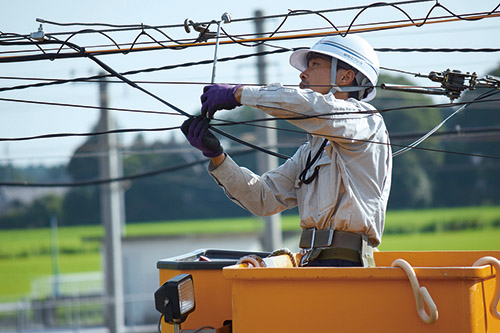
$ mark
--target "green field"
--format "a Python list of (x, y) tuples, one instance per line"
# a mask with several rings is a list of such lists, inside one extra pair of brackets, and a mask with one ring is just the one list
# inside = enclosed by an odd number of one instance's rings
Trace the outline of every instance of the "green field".
[[(500, 250), (500, 207), (466, 207), (468, 208), (395, 211), (388, 213), (385, 232), (380, 250), (385, 251), (402, 250), (420, 251), (431, 250)], [(0, 230), (0, 301), (12, 301), (29, 294), (30, 283), (34, 278), (52, 274), (50, 229), (36, 229), (34, 230)], [(100, 271), (102, 267), (100, 251), (100, 241), (104, 235), (104, 229), (99, 226), (87, 226), (83, 227), (59, 227), (59, 267), (61, 273)], [(133, 224), (128, 224), (126, 228), (126, 236), (167, 235), (199, 233), (248, 232), (263, 230), (262, 220), (250, 218), (164, 222)], [(283, 216), (282, 225), (284, 231), (299, 231), (297, 216)]]
[(384, 236), (383, 241), (379, 248), (382, 251), (411, 251), (452, 250), (500, 250), (500, 227), (493, 229), (469, 230), (427, 233), (406, 234), (398, 235), (388, 235)]

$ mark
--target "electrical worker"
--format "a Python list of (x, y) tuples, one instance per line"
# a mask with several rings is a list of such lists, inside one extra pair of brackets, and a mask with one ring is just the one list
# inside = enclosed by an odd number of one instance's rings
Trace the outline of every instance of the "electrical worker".
[[(256, 215), (267, 216), (298, 206), (302, 232), (299, 245), (302, 249), (302, 266), (374, 266), (373, 248), (380, 245), (391, 182), (392, 156), (388, 133), (382, 116), (367, 102), (375, 97), (379, 68), (378, 57), (371, 46), (363, 39), (355, 35), (325, 37), (308, 49), (299, 49), (290, 56), (290, 64), (301, 72), (299, 89), (275, 84), (259, 87), (245, 86), (213, 85), (203, 88), (201, 116), (188, 119), (181, 128), (191, 145), (201, 150), (205, 156), (210, 158), (209, 172), (231, 200)], [(209, 129), (209, 123), (215, 112), (224, 109), (230, 110), (243, 104), (257, 108), (276, 118), (283, 118), (309, 133), (307, 142), (298, 148), (297, 152), (279, 167), (260, 176), (243, 167), (238, 166), (224, 151), (219, 141)]]

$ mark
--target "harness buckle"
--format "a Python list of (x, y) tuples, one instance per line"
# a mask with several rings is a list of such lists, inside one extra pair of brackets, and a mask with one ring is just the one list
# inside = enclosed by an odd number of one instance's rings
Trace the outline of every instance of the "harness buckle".
[(320, 248), (316, 248), (314, 247), (316, 235), (316, 230), (314, 227), (312, 230), (312, 234), (310, 246), (308, 249), (302, 249), (301, 252), (302, 256), (300, 262), (300, 266), (304, 266), (308, 264), (310, 262), (316, 260), (320, 253), (321, 253), (321, 249)]
[(320, 254), (322, 250), (321, 248), (308, 248), (310, 249), (305, 249), (301, 250), (301, 254), (302, 252), (303, 254), (300, 261), (300, 266), (306, 266), (308, 263), (313, 261), (317, 259)]

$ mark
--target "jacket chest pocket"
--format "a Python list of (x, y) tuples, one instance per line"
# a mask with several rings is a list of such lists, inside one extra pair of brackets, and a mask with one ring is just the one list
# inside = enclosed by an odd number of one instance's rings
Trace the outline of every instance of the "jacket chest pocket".
[[(315, 216), (323, 214), (331, 210), (336, 206), (337, 194), (339, 179), (338, 175), (332, 172), (332, 162), (328, 156), (322, 156), (310, 169), (306, 174), (306, 178), (315, 177), (307, 184), (297, 178), (295, 185), (301, 198), (299, 198), (299, 202), (303, 202), (304, 210)], [(314, 176), (315, 169), (317, 174)]]
[(317, 183), (317, 192), (318, 210), (320, 214), (330, 213), (334, 210), (337, 205), (338, 197), (340, 189), (341, 178), (339, 173), (332, 168), (332, 163), (321, 165), (319, 169)]

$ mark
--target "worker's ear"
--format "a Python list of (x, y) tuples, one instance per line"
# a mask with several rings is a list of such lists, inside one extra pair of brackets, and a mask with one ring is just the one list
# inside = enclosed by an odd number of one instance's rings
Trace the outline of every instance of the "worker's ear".
[(350, 70), (340, 69), (339, 77), (337, 79), (337, 84), (341, 86), (348, 86), (352, 84), (352, 83), (355, 79), (355, 74), (353, 70)]

